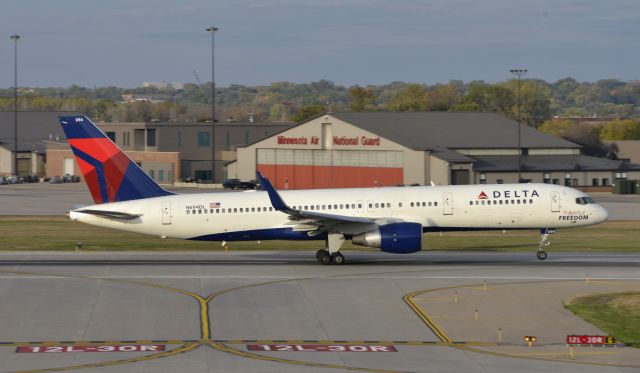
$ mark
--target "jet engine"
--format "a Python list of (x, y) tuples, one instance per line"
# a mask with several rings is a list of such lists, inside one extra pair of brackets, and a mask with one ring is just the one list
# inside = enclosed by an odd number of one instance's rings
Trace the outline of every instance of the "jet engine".
[(352, 243), (356, 245), (379, 248), (384, 252), (395, 253), (413, 253), (421, 250), (422, 246), (422, 225), (418, 223), (402, 222), (398, 223), (392, 223), (379, 226), (376, 230), (363, 233), (352, 236)]

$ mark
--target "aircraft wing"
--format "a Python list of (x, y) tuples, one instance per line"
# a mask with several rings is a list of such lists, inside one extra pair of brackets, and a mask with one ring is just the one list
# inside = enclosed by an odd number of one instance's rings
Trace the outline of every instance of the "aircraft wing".
[(375, 229), (378, 225), (402, 221), (397, 219), (389, 218), (378, 219), (325, 213), (292, 209), (284, 201), (268, 179), (263, 176), (258, 170), (256, 176), (261, 186), (268, 194), (272, 205), (276, 210), (284, 213), (289, 216), (290, 223), (295, 231), (307, 231), (311, 235), (320, 234), (326, 232), (331, 232), (347, 234), (351, 235), (366, 232)]

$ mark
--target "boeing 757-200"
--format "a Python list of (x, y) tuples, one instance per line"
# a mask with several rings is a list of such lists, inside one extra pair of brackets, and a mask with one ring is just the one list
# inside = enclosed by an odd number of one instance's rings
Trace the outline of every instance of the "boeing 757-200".
[(307, 240), (324, 241), (324, 248), (317, 251), (316, 256), (321, 264), (343, 264), (345, 259), (339, 250), (346, 239), (354, 244), (376, 248), (388, 253), (405, 254), (421, 251), (424, 232), (483, 230), (540, 229), (541, 235), (537, 256), (543, 261), (547, 256), (545, 251), (549, 234), (560, 228), (587, 226), (606, 221), (608, 212), (592, 200), (587, 194), (572, 188), (557, 185), (532, 183), (521, 184), (428, 186), (420, 187), (390, 187), (277, 191), (268, 179), (256, 172), (262, 191), (189, 194), (175, 194), (162, 188), (87, 118), (83, 116), (67, 116), (59, 119), (95, 204), (70, 211), (70, 219), (94, 225), (169, 238), (214, 241)]

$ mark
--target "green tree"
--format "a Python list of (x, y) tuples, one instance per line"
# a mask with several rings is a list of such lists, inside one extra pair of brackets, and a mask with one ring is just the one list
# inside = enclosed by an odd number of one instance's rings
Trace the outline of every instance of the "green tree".
[(358, 112), (366, 110), (372, 110), (376, 97), (372, 89), (360, 87), (358, 84), (354, 86), (349, 88), (348, 93), (349, 110), (351, 111)]
[(606, 140), (623, 140), (640, 139), (638, 136), (640, 133), (640, 122), (633, 120), (613, 120), (603, 127), (600, 133), (601, 139)]
[(297, 123), (303, 122), (312, 118), (320, 115), (325, 113), (326, 111), (325, 107), (320, 105), (308, 105), (310, 106), (305, 106), (300, 109), (296, 114), (292, 116), (292, 120)]
[(386, 107), (388, 110), (395, 111), (420, 111), (426, 109), (426, 96), (427, 90), (425, 85), (419, 84), (408, 84), (397, 93), (387, 102)]
[(546, 120), (538, 129), (539, 131), (555, 136), (560, 137), (564, 137), (568, 136), (577, 129), (578, 125), (575, 121), (571, 120), (561, 120), (557, 121), (551, 120)]

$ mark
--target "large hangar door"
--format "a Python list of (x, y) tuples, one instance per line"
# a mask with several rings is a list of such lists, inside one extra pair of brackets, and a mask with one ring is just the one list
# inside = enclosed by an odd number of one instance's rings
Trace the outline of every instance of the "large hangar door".
[(314, 149), (257, 149), (257, 169), (270, 179), (276, 188), (281, 189), (351, 188), (356, 187), (371, 187), (403, 184), (403, 154), (399, 151), (328, 150)]
[(451, 185), (469, 185), (470, 183), (470, 175), (469, 170), (464, 169), (466, 170), (451, 170)]

